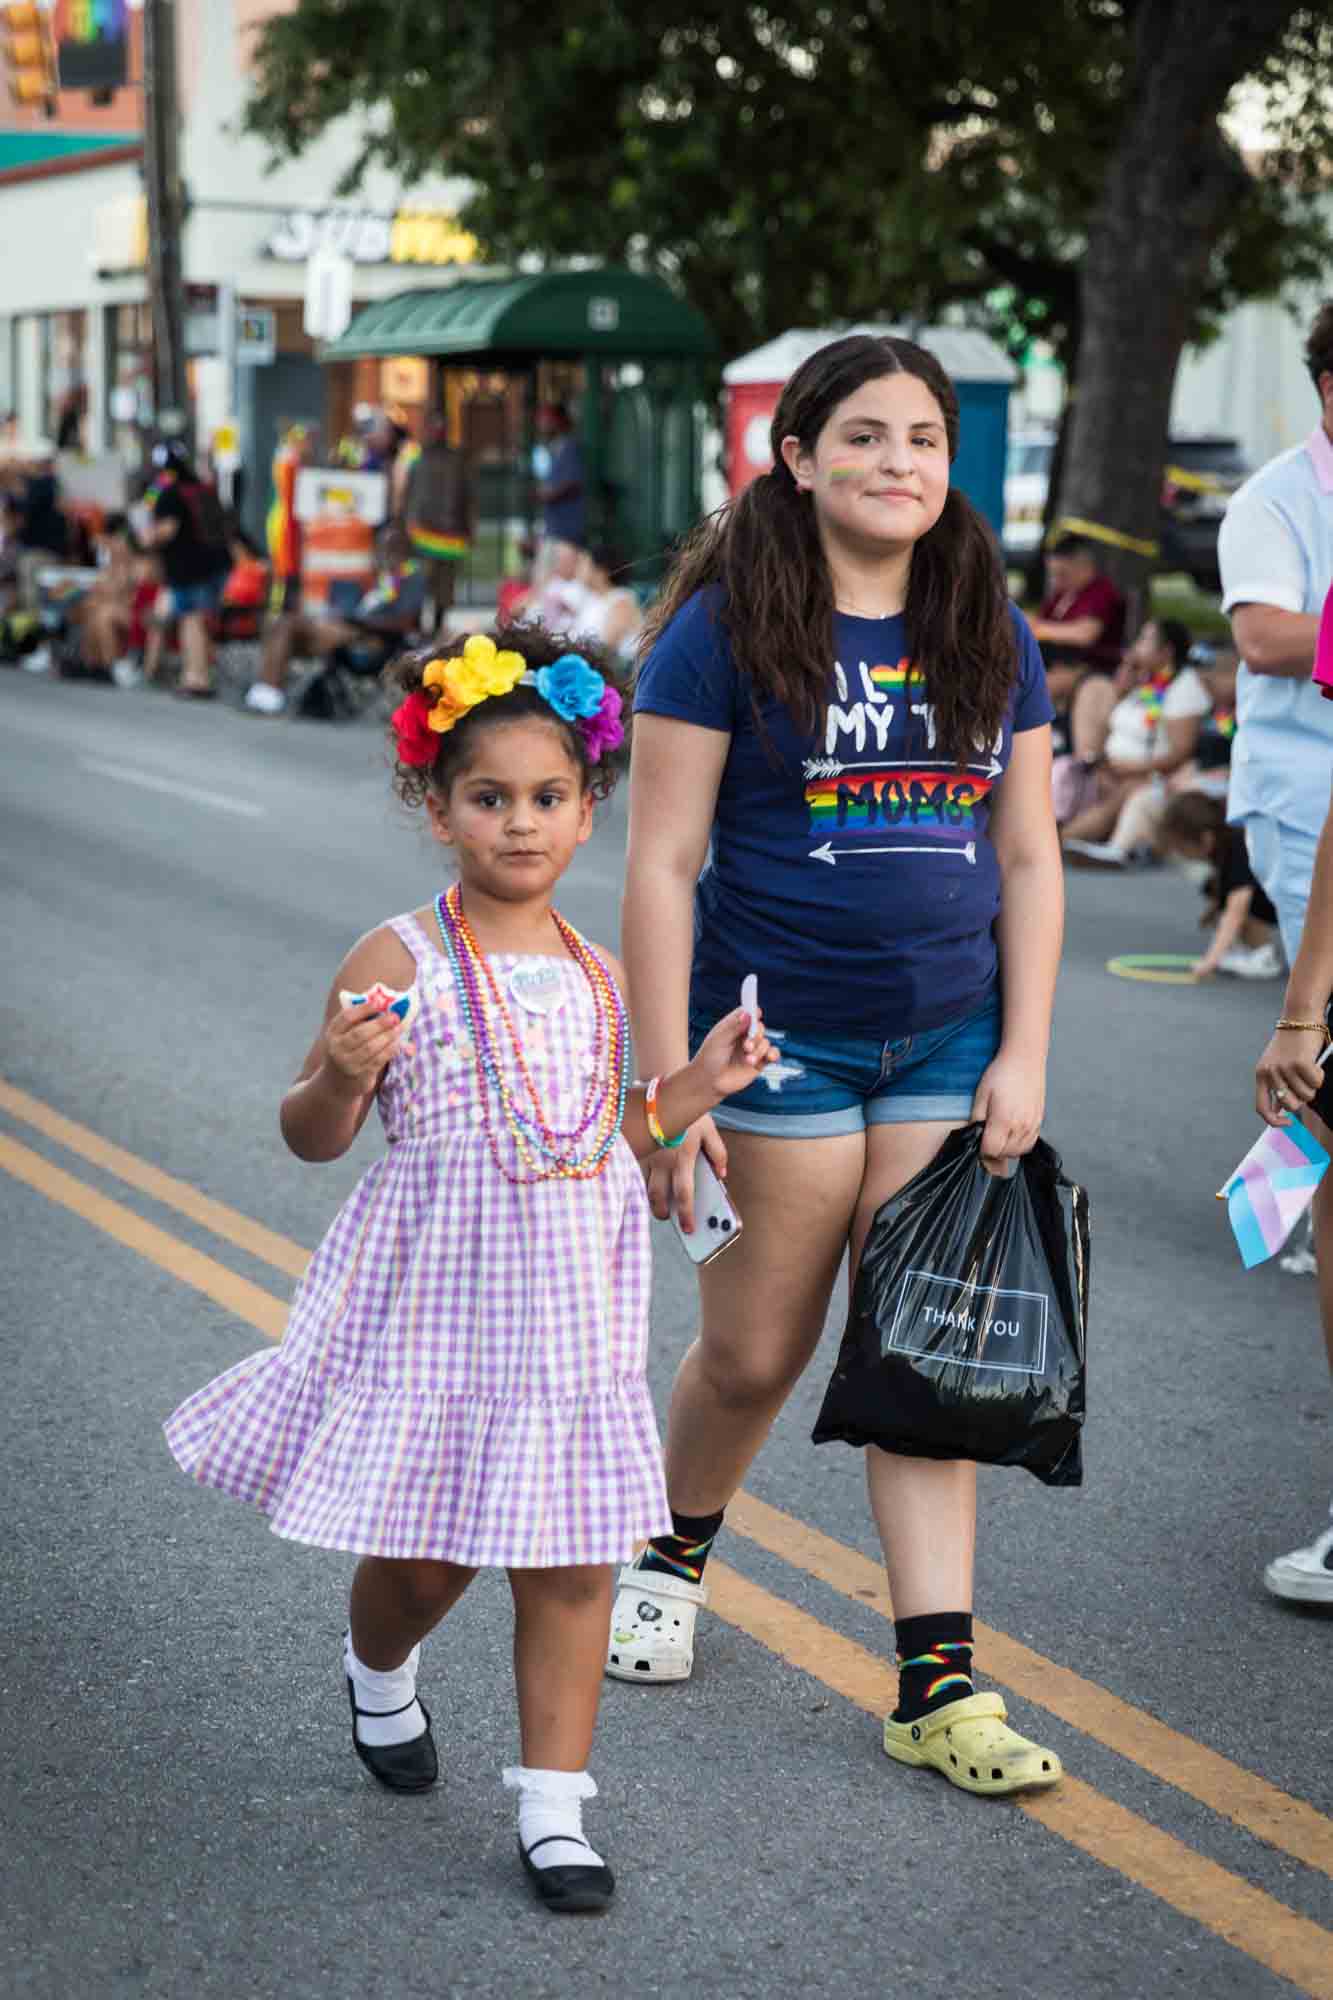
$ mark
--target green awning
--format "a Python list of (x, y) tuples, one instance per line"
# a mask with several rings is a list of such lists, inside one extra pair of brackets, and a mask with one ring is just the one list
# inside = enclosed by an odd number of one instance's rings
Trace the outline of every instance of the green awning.
[(477, 363), (556, 356), (712, 357), (719, 343), (704, 318), (658, 280), (615, 267), (505, 278), (465, 279), (433, 290), (405, 292), (367, 306), (355, 316), (343, 334), (323, 349), (324, 360), (403, 356), (433, 356)]

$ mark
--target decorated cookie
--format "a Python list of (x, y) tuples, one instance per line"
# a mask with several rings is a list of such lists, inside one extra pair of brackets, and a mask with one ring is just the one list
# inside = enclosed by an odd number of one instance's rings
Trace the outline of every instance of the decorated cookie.
[(380, 1013), (389, 1012), (398, 1016), (405, 1026), (410, 1024), (418, 1010), (419, 996), (415, 985), (403, 990), (391, 989), (378, 981), (364, 992), (359, 993), (344, 989), (339, 992), (340, 1003), (345, 1007), (352, 1007), (368, 1002)]

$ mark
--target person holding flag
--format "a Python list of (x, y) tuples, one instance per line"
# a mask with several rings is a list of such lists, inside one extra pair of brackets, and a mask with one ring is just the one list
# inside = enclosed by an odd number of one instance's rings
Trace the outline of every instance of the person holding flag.
[[(1329, 1075), (1326, 1053), (1333, 1039), (1328, 1020), (1333, 983), (1333, 799), (1317, 843), (1312, 880), (1300, 945), (1290, 972), (1282, 1014), (1256, 1069), (1256, 1109), (1271, 1128), (1292, 1128), (1293, 1111), (1303, 1110), (1305, 1124), (1327, 1153), (1333, 1154), (1333, 1076)], [(1309, 1545), (1272, 1561), (1265, 1571), (1265, 1584), (1273, 1594), (1289, 1600), (1333, 1605), (1333, 1528), (1332, 1524)], [(1316, 650), (1315, 681), (1333, 699), (1333, 589), (1325, 601)], [(1323, 1259), (1318, 1267), (1321, 1316), (1331, 1372), (1333, 1368), (1333, 1260)], [(1316, 1241), (1325, 1240), (1333, 1224), (1333, 1185), (1325, 1175), (1314, 1193)]]

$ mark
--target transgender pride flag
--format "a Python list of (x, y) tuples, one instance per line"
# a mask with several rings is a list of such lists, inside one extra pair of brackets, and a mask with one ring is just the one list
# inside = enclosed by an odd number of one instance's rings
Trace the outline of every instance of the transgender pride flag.
[(1330, 1158), (1325, 1150), (1298, 1121), (1283, 1128), (1266, 1127), (1217, 1196), (1227, 1201), (1230, 1221), (1246, 1269), (1253, 1268), (1279, 1251), (1310, 1204)]

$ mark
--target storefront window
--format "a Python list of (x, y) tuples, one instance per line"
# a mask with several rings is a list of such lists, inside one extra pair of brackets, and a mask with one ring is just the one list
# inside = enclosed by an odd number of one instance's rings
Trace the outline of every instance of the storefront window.
[(86, 313), (80, 309), (45, 315), (42, 356), (43, 373), (42, 380), (43, 431), (63, 451), (79, 451), (83, 448), (86, 412), (85, 339)]
[(112, 315), (108, 410), (111, 447), (131, 470), (138, 470), (142, 458), (144, 437), (152, 416), (152, 338), (150, 312), (146, 302), (116, 306)]

